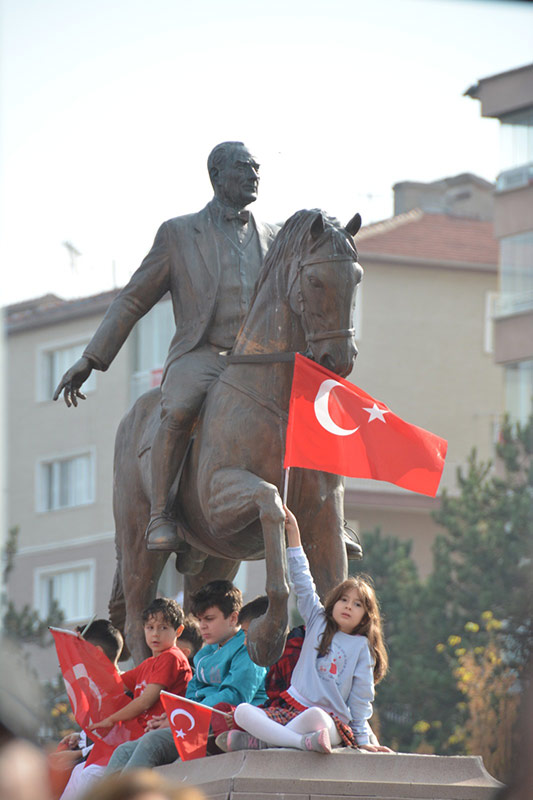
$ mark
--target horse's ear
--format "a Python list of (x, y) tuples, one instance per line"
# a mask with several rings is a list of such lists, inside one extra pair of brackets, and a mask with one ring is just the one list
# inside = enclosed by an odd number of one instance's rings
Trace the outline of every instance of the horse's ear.
[(312, 223), (310, 228), (310, 232), (312, 237), (315, 242), (324, 233), (325, 227), (324, 220), (323, 216), (321, 212), (317, 212), (317, 213)]
[(354, 217), (349, 221), (345, 227), (349, 234), (350, 233), (352, 237), (356, 235), (359, 230), (360, 230), (362, 222), (361, 215), (357, 212)]

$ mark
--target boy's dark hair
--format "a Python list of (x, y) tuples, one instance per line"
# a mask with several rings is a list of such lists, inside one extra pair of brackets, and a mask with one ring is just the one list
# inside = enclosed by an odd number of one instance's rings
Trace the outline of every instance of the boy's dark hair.
[(184, 612), (180, 605), (174, 600), (170, 598), (156, 598), (143, 610), (142, 617), (143, 625), (151, 618), (159, 614), (163, 616), (164, 621), (171, 625), (175, 630), (184, 623)]
[(250, 621), (265, 614), (268, 608), (268, 597), (265, 595), (258, 597), (244, 605), (240, 611), (238, 619), (239, 624), (245, 623)]
[[(108, 659), (114, 663), (121, 653), (124, 645), (124, 640), (122, 635), (118, 629), (109, 621), (105, 619), (97, 619), (92, 622), (83, 634), (83, 638), (95, 646), (100, 646)], [(77, 626), (76, 631), (81, 634), (84, 630), (85, 626)]]
[(195, 617), (191, 615), (186, 616), (184, 622), (184, 629), (179, 639), (187, 642), (191, 647), (191, 653), (189, 657), (190, 661), (203, 645), (203, 640), (200, 631), (199, 623)]
[(221, 610), (225, 618), (229, 617), (233, 612), (239, 612), (242, 606), (242, 593), (234, 584), (227, 580), (215, 580), (208, 583), (201, 588), (190, 597), (192, 613), (196, 616), (203, 613), (209, 608), (215, 606)]

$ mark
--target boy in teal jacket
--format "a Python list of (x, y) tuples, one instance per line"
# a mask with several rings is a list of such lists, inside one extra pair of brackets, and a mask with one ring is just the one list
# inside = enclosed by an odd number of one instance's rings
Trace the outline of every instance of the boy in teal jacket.
[(254, 705), (259, 705), (267, 700), (264, 682), (267, 670), (251, 661), (245, 645), (245, 632), (240, 628), (238, 617), (242, 604), (242, 593), (228, 581), (220, 580), (209, 583), (192, 596), (192, 612), (199, 620), (200, 632), (205, 643), (203, 647), (194, 658), (195, 674), (187, 686), (186, 697), (211, 707), (218, 703), (225, 702), (234, 705), (237, 698), (247, 695), (251, 698), (248, 702)]
[[(191, 610), (198, 620), (204, 645), (194, 658), (195, 674), (187, 686), (186, 697), (211, 707), (221, 702), (236, 705), (244, 701), (258, 706), (267, 700), (264, 683), (267, 670), (251, 661), (245, 646), (245, 635), (238, 622), (239, 612), (242, 606), (242, 592), (230, 582), (225, 580), (216, 580), (207, 584), (191, 597)], [(173, 762), (178, 756), (166, 715), (150, 720), (147, 726), (147, 733), (136, 741), (124, 743), (115, 750), (105, 773), (139, 768), (159, 766)]]

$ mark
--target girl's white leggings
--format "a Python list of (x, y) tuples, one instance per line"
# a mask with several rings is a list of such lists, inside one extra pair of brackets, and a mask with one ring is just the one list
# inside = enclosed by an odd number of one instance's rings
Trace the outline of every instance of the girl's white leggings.
[(330, 715), (318, 707), (312, 707), (305, 710), (286, 724), (282, 725), (269, 718), (264, 710), (247, 703), (237, 705), (233, 716), (238, 725), (257, 738), (262, 740), (273, 746), (305, 749), (303, 742), (303, 735), (327, 728), (332, 746), (340, 744), (341, 740), (334, 721)]

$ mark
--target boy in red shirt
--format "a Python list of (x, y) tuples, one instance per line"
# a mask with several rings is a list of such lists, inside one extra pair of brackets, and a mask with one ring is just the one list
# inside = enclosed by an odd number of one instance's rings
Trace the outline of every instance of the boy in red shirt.
[(142, 616), (146, 642), (153, 654), (134, 668), (122, 674), (121, 678), (126, 689), (133, 692), (133, 700), (121, 709), (102, 720), (93, 724), (90, 729), (109, 727), (120, 721), (125, 721), (137, 717), (143, 728), (152, 717), (161, 715), (164, 711), (159, 694), (163, 690), (180, 695), (184, 695), (188, 683), (192, 676), (190, 665), (185, 655), (176, 645), (176, 639), (181, 635), (184, 625), (184, 614), (177, 602), (167, 598), (156, 598), (144, 611)]

